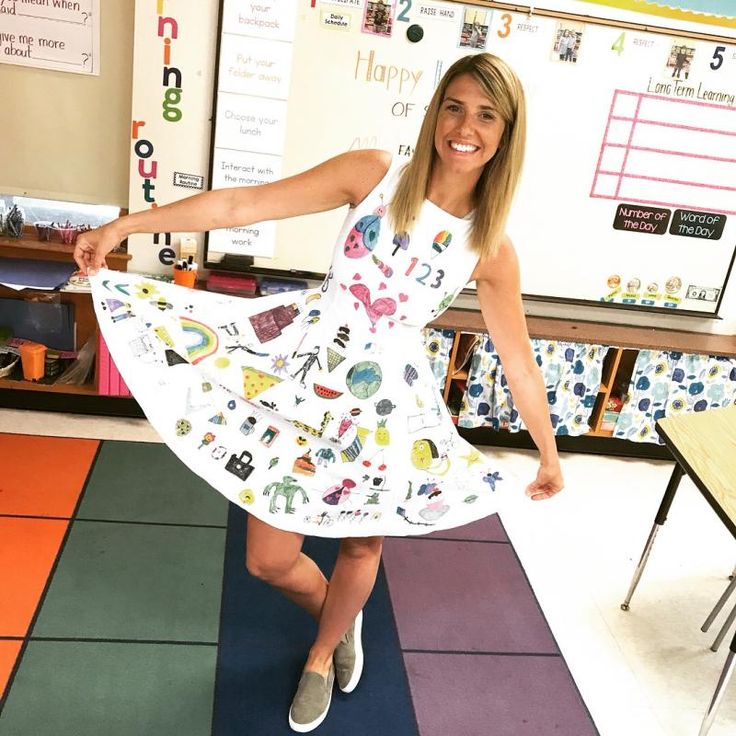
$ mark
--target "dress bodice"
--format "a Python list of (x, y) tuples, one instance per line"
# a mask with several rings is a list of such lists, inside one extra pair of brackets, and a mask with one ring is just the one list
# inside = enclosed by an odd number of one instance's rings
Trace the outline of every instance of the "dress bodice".
[(338, 236), (329, 273), (322, 289), (338, 310), (356, 310), (367, 317), (370, 331), (380, 330), (391, 322), (421, 328), (446, 309), (469, 280), (478, 259), (467, 243), (472, 220), (451, 215), (426, 199), (410, 234), (394, 232), (390, 220), (391, 201), (402, 167), (393, 164), (380, 182), (358, 206), (350, 209)]

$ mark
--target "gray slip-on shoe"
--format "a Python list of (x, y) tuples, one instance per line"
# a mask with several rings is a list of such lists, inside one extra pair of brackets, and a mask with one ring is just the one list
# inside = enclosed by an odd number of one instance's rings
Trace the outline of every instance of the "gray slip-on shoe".
[(338, 686), (343, 693), (350, 693), (355, 689), (362, 675), (364, 660), (361, 637), (362, 630), (363, 612), (360, 611), (351, 626), (336, 647), (333, 658)]
[(303, 672), (289, 712), (289, 724), (293, 731), (304, 733), (311, 731), (319, 726), (325, 718), (330, 706), (335, 676), (335, 669), (333, 664), (326, 678), (316, 672), (308, 671)]

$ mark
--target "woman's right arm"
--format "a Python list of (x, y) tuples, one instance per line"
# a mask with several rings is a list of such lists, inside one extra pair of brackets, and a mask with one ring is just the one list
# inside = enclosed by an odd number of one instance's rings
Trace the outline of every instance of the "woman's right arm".
[(105, 266), (105, 256), (124, 239), (133, 233), (200, 232), (325, 211), (360, 202), (377, 184), (385, 174), (390, 164), (390, 154), (377, 150), (346, 152), (302, 173), (274, 182), (257, 186), (228, 188), (209, 191), (186, 198), (176, 202), (121, 217), (99, 228), (79, 235), (74, 252), (74, 258), (83, 274)]

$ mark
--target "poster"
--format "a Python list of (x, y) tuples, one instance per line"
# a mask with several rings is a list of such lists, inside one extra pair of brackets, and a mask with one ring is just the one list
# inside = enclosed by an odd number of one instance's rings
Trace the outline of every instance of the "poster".
[(0, 0), (0, 62), (5, 63), (81, 74), (98, 75), (100, 71), (100, 33), (99, 0), (35, 0), (31, 3), (24, 0)]

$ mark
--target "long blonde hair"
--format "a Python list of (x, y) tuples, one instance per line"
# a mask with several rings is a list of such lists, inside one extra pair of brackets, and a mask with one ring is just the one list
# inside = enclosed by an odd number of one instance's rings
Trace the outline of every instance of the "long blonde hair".
[(448, 69), (437, 87), (424, 117), (413, 156), (401, 174), (390, 208), (390, 218), (395, 232), (410, 232), (426, 197), (436, 156), (434, 137), (439, 112), (449, 84), (455, 77), (468, 73), (476, 80), (504, 120), (504, 131), (497, 152), (485, 166), (474, 192), (474, 209), (470, 234), (470, 246), (482, 258), (492, 255), (496, 252), (504, 235), (506, 222), (522, 167), (526, 135), (526, 110), (524, 93), (519, 79), (510, 67), (496, 55), (481, 53), (461, 58)]

